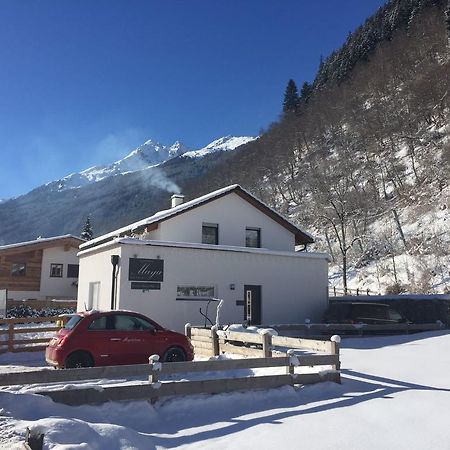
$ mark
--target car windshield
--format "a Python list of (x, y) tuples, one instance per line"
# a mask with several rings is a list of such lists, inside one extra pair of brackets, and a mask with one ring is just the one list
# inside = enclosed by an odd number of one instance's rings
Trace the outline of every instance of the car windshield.
[(69, 320), (65, 323), (64, 328), (67, 329), (72, 329), (79, 323), (82, 318), (80, 315), (73, 315), (75, 316), (71, 316)]

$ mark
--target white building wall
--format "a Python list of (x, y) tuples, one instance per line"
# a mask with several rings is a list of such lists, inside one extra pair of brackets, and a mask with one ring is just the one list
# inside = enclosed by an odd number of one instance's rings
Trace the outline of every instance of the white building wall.
[(202, 243), (202, 223), (217, 223), (219, 227), (219, 245), (245, 246), (245, 227), (261, 228), (261, 247), (273, 250), (288, 251), (293, 251), (295, 244), (295, 235), (234, 193), (227, 195), (171, 218), (160, 223), (158, 229), (150, 233), (146, 239), (195, 243)]
[[(48, 297), (59, 299), (63, 298), (72, 299), (77, 299), (77, 286), (73, 283), (77, 281), (77, 278), (67, 278), (67, 270), (68, 264), (79, 264), (77, 255), (78, 249), (71, 247), (67, 250), (62, 247), (51, 247), (43, 250), (43, 254), (41, 271), (40, 292), (40, 298), (44, 299)], [(51, 264), (63, 264), (63, 277), (50, 277), (50, 270)]]
[[(236, 300), (244, 300), (244, 285), (262, 285), (262, 322), (266, 324), (273, 323), (302, 323), (307, 317), (313, 321), (319, 320), (327, 305), (327, 263), (326, 255), (310, 254), (296, 254), (281, 256), (276, 255), (162, 246), (123, 245), (121, 249), (121, 279), (118, 297), (118, 308), (142, 312), (167, 327), (181, 331), (186, 323), (203, 324), (204, 319), (199, 312), (200, 307), (205, 311), (206, 301), (177, 301), (177, 285), (204, 286), (215, 285), (217, 297), (225, 300), (221, 313), (222, 322), (241, 323), (244, 319), (244, 306), (236, 306)], [(131, 283), (128, 279), (128, 262), (130, 257), (155, 259), (159, 257), (164, 260), (164, 280), (161, 284), (161, 290), (144, 291), (131, 289)], [(110, 280), (110, 254), (115, 252), (108, 251), (108, 256), (97, 255), (81, 258), (80, 285), (79, 298), (83, 296), (87, 285), (87, 280), (99, 279), (100, 270), (106, 278), (108, 272)], [(208, 313), (211, 319), (215, 319), (215, 306), (212, 302)], [(108, 266), (108, 270), (100, 269), (101, 261)], [(229, 287), (234, 284), (234, 291)]]
[[(78, 296), (77, 311), (82, 311), (86, 309), (90, 309), (90, 293), (92, 283), (99, 283), (99, 300), (97, 305), (91, 305), (94, 309), (109, 310), (111, 303), (112, 273), (111, 255), (121, 255), (121, 247), (117, 245), (114, 247), (89, 253), (89, 254), (80, 256), (79, 260), (80, 266), (78, 289)], [(119, 294), (123, 266), (120, 261), (117, 279), (117, 299)]]

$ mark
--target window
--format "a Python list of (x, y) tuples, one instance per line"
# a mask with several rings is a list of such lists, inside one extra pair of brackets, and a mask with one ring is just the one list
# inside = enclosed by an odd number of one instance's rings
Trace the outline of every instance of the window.
[(393, 309), (389, 308), (388, 311), (389, 320), (395, 321), (400, 323), (400, 322), (404, 321), (404, 320), (401, 314), (397, 311)]
[(215, 295), (215, 290), (214, 286), (177, 286), (177, 298), (190, 299), (200, 299), (198, 300), (213, 298)]
[(209, 244), (218, 245), (219, 241), (218, 236), (218, 224), (214, 224), (204, 223), (202, 226), (202, 243), (205, 244)]
[(258, 228), (246, 228), (246, 247), (260, 248), (261, 246), (261, 230)]
[(107, 316), (102, 316), (93, 320), (88, 327), (89, 330), (104, 330), (108, 329), (108, 323)]
[(130, 315), (115, 315), (115, 324), (114, 329), (121, 331), (137, 331), (154, 330), (155, 328), (152, 324), (145, 320), (139, 317)]
[(14, 276), (25, 276), (26, 274), (26, 263), (13, 263), (11, 267), (11, 275)]
[(63, 264), (56, 264), (52, 263), (50, 266), (50, 277), (56, 277), (61, 278), (63, 275)]
[(87, 305), (89, 310), (94, 309), (98, 309), (100, 297), (99, 298), (100, 290), (100, 282), (90, 282), (89, 285), (89, 290), (88, 305)]
[(79, 276), (79, 265), (77, 264), (68, 264), (67, 269), (67, 278), (78, 278)]
[(81, 321), (82, 317), (78, 315), (75, 315), (71, 317), (70, 318), (65, 324), (64, 327), (66, 329), (72, 329)]

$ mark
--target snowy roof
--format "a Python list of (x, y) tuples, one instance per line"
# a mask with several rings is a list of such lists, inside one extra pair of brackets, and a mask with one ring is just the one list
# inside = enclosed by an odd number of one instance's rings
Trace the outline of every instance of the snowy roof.
[(234, 192), (240, 196), (245, 200), (295, 234), (297, 244), (305, 244), (314, 242), (313, 237), (308, 233), (300, 229), (295, 225), (263, 202), (258, 199), (238, 184), (234, 184), (220, 189), (207, 194), (169, 209), (160, 211), (151, 216), (91, 240), (81, 245), (81, 249), (94, 246), (112, 239), (145, 227), (149, 225), (161, 222), (170, 218), (221, 197)]
[(0, 246), (0, 250), (6, 250), (21, 247), (40, 244), (45, 243), (49, 243), (60, 240), (69, 239), (73, 239), (77, 240), (81, 243), (85, 242), (85, 240), (79, 237), (69, 234), (64, 235), (45, 238), (38, 238), (34, 240), (16, 243)]
[[(102, 244), (100, 248), (106, 248), (114, 244), (131, 245), (162, 247), (172, 247), (190, 249), (234, 252), (282, 256), (299, 258), (320, 259), (324, 259), (329, 260), (329, 256), (327, 253), (315, 252), (298, 252), (274, 250), (263, 248), (239, 247), (241, 246), (221, 245), (193, 243), (171, 241), (149, 240), (126, 237), (116, 238), (108, 242)], [(98, 248), (86, 248), (88, 249), (83, 249), (77, 254), (80, 256), (91, 251), (94, 251)]]

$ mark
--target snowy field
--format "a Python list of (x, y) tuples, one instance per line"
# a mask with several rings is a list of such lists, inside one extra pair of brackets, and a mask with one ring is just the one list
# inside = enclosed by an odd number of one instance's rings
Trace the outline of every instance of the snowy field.
[[(286, 387), (269, 391), (188, 397), (169, 400), (152, 405), (145, 401), (116, 403), (94, 406), (71, 407), (54, 403), (49, 399), (23, 391), (19, 393), (4, 388), (0, 393), (0, 448), (19, 448), (26, 426), (45, 433), (46, 448), (66, 449), (158, 449), (169, 448), (234, 449), (359, 449), (450, 449), (450, 334), (446, 332), (430, 332), (405, 336), (344, 339), (342, 353), (342, 384), (325, 383), (297, 388)], [(42, 353), (30, 354), (0, 354), (0, 370), (24, 370), (42, 365)]]

